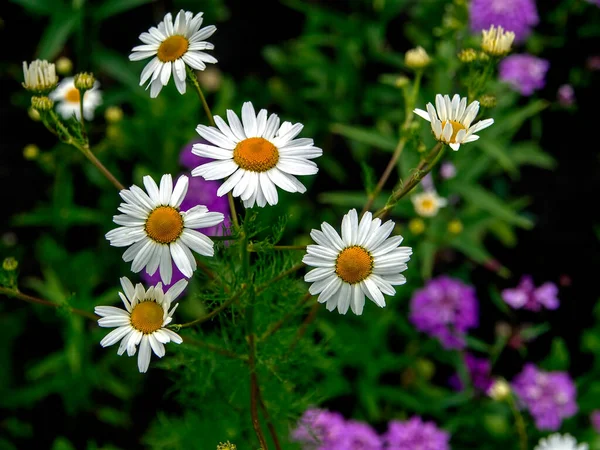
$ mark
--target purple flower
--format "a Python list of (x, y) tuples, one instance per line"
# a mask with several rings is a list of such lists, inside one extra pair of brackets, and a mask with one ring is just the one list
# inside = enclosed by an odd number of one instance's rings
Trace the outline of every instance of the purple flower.
[[(471, 381), (474, 387), (478, 390), (485, 392), (490, 388), (493, 382), (491, 375), (491, 365), (489, 359), (478, 358), (466, 352), (465, 359), (465, 363)], [(463, 390), (463, 386), (461, 381), (457, 374), (450, 378), (449, 382), (452, 387), (457, 390)]]
[(597, 433), (600, 433), (600, 410), (594, 410), (591, 414), (590, 416), (590, 420), (592, 424), (593, 427)]
[(470, 24), (471, 30), (477, 34), (483, 30), (487, 30), (492, 25), (503, 27), (507, 31), (511, 31), (515, 33), (515, 42), (522, 42), (531, 34), (533, 26), (537, 25), (539, 20), (536, 7), (534, 0), (472, 0), (469, 7)]
[(599, 7), (600, 7), (600, 0), (586, 0), (587, 2), (595, 5)]
[(410, 309), (410, 319), (417, 329), (439, 339), (444, 347), (458, 349), (465, 347), (465, 334), (468, 329), (478, 325), (478, 304), (474, 288), (465, 284), (459, 280), (444, 276), (429, 281), (423, 289), (416, 291), (411, 300)]
[(327, 447), (328, 450), (379, 450), (383, 449), (383, 444), (381, 439), (371, 426), (362, 422), (350, 420), (346, 422), (346, 425), (343, 431), (342, 436), (339, 441), (332, 445)]
[(516, 54), (507, 57), (500, 62), (499, 69), (499, 74), (500, 80), (508, 83), (517, 91), (526, 96), (532, 95), (534, 91), (545, 87), (545, 77), (549, 67), (549, 61), (527, 54)]
[(449, 450), (449, 441), (450, 437), (449, 433), (441, 430), (432, 422), (423, 422), (421, 418), (416, 416), (407, 421), (399, 421), (393, 420), (388, 423), (388, 430), (384, 436), (384, 443), (387, 444), (386, 449), (391, 450)]
[(533, 416), (536, 426), (540, 430), (550, 430), (554, 431), (559, 429), (563, 419), (573, 416), (578, 410), (576, 399), (576, 388), (568, 373), (559, 371), (547, 372), (539, 370), (534, 364), (529, 363), (524, 366), (523, 371), (515, 377), (511, 385), (520, 402)]
[(298, 427), (291, 432), (291, 440), (301, 443), (303, 449), (320, 450), (326, 450), (330, 449), (343, 438), (346, 426), (343, 416), (338, 413), (320, 409), (307, 409), (298, 422)]
[(566, 107), (572, 106), (575, 102), (575, 95), (574, 88), (569, 84), (565, 84), (560, 86), (557, 92), (557, 100), (561, 106)]
[(444, 162), (443, 162), (440, 168), (440, 176), (444, 179), (450, 179), (455, 177), (456, 175), (456, 167), (451, 162), (447, 161), (446, 161)]
[(544, 307), (551, 310), (557, 309), (559, 305), (559, 301), (557, 297), (558, 289), (556, 285), (551, 282), (547, 282), (536, 288), (530, 275), (526, 275), (521, 278), (520, 284), (515, 288), (511, 289), (504, 289), (501, 294), (504, 301), (514, 308), (519, 309), (521, 308), (533, 311), (539, 311)]

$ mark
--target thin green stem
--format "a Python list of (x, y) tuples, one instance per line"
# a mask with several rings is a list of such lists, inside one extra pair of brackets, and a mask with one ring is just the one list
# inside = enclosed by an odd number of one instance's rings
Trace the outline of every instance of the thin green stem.
[(191, 82), (195, 89), (199, 97), (205, 112), (208, 118), (210, 125), (214, 127), (215, 125), (214, 119), (205, 97), (203, 93), (195, 73), (190, 67), (186, 65), (186, 70), (188, 78)]
[(274, 323), (260, 336), (259, 341), (263, 341), (270, 337), (274, 334), (288, 321), (295, 316), (298, 310), (299, 309), (305, 306), (305, 305), (312, 297), (311, 293), (306, 293), (280, 320)]
[(519, 437), (520, 450), (528, 450), (528, 441), (524, 419), (516, 404), (515, 400), (512, 394), (510, 394), (507, 400), (509, 404), (515, 420), (515, 423)]
[(87, 134), (85, 121), (84, 114), (84, 97), (85, 91), (80, 89), (79, 90), (79, 95), (80, 99), (79, 103), (80, 109), (80, 118), (82, 135), (87, 145), (89, 142)]
[(239, 222), (233, 197), (232, 193), (230, 190), (227, 195), (228, 196), (228, 200), (230, 211), (231, 220), (232, 220), (235, 229), (239, 229)]
[(269, 287), (278, 281), (299, 270), (306, 266), (304, 263), (298, 263), (287, 270), (283, 272), (266, 282), (262, 285), (256, 289), (256, 295), (258, 296), (263, 292)]
[(239, 355), (235, 353), (221, 347), (211, 344), (195, 339), (191, 338), (187, 336), (182, 336), (182, 338), (185, 343), (204, 348), (216, 353), (226, 356), (233, 359), (238, 359), (247, 362), (249, 358), (245, 355)]
[[(269, 250), (283, 251), (292, 250), (300, 250), (305, 251), (306, 249), (306, 245), (285, 245), (279, 246), (275, 245), (275, 246), (268, 247)], [(251, 242), (248, 246), (248, 251), (251, 252), (255, 252), (257, 251), (252, 243)]]
[(182, 328), (187, 328), (204, 322), (210, 319), (215, 316), (228, 307), (240, 298), (245, 291), (245, 289), (242, 289), (219, 306), (209, 313), (190, 322), (182, 324), (173, 324), (168, 327), (178, 330)]
[(62, 304), (58, 304), (53, 302), (28, 295), (22, 293), (16, 290), (0, 287), (0, 294), (7, 296), (5, 297), (13, 298), (24, 301), (30, 303), (37, 304), (57, 309), (60, 308), (65, 308), (72, 313), (86, 318), (92, 320), (96, 321), (100, 318), (94, 314), (87, 311), (76, 308), (73, 308), (67, 305)]

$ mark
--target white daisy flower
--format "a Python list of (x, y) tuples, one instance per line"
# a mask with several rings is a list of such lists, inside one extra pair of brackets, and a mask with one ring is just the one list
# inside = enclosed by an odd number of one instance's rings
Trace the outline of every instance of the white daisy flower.
[(306, 187), (293, 175), (315, 175), (318, 171), (318, 167), (311, 159), (321, 156), (322, 150), (314, 146), (313, 140), (306, 138), (294, 139), (303, 128), (303, 124), (286, 122), (280, 125), (280, 120), (276, 114), (272, 114), (267, 118), (267, 112), (264, 108), (256, 115), (252, 102), (245, 102), (242, 108), (242, 122), (232, 110), (227, 111), (229, 125), (217, 115), (213, 117), (218, 128), (198, 125), (196, 131), (213, 145), (194, 144), (192, 152), (198, 156), (211, 158), (217, 160), (196, 167), (192, 172), (192, 176), (201, 176), (207, 180), (215, 180), (229, 177), (218, 189), (217, 195), (222, 196), (233, 189), (232, 195), (241, 198), (246, 208), (252, 208), (256, 202), (260, 207), (277, 204), (278, 200), (276, 186), (288, 192), (306, 192)]
[(99, 344), (103, 347), (110, 346), (120, 341), (118, 355), (122, 355), (127, 350), (128, 357), (135, 355), (139, 344), (138, 366), (140, 373), (145, 373), (149, 366), (151, 355), (151, 350), (161, 359), (165, 354), (164, 344), (171, 342), (178, 344), (182, 343), (182, 339), (178, 334), (165, 327), (171, 323), (173, 314), (178, 305), (175, 305), (171, 310), (171, 304), (181, 293), (187, 285), (187, 280), (181, 280), (176, 283), (164, 294), (160, 282), (155, 286), (151, 286), (146, 290), (140, 282), (134, 287), (128, 278), (124, 277), (120, 279), (124, 294), (119, 291), (119, 295), (125, 306), (126, 310), (111, 306), (95, 306), (95, 313), (102, 317), (97, 321), (100, 327), (117, 327), (103, 338)]
[(164, 20), (159, 23), (157, 27), (153, 27), (139, 36), (144, 45), (134, 47), (129, 57), (132, 62), (152, 57), (154, 58), (146, 65), (141, 74), (140, 85), (148, 82), (151, 98), (157, 97), (163, 86), (167, 85), (172, 72), (176, 87), (181, 94), (186, 93), (186, 64), (194, 70), (204, 70), (207, 63), (217, 63), (216, 59), (202, 50), (213, 50), (215, 45), (204, 41), (215, 33), (216, 27), (212, 25), (202, 28), (203, 13), (195, 14), (181, 10), (177, 15), (174, 24), (170, 13), (166, 14)]
[(479, 102), (475, 101), (467, 106), (467, 99), (456, 94), (452, 99), (447, 95), (436, 94), (436, 108), (430, 103), (426, 104), (427, 111), (416, 109), (413, 112), (431, 123), (432, 130), (437, 140), (447, 144), (454, 150), (458, 150), (461, 144), (472, 142), (480, 138), (475, 133), (490, 126), (494, 123), (494, 119), (488, 119), (478, 122), (471, 126), (472, 121), (475, 119), (479, 110)]
[[(75, 115), (78, 120), (81, 120), (80, 105), (80, 92), (75, 86), (74, 81), (74, 77), (63, 78), (55, 90), (50, 93), (50, 98), (57, 102), (56, 110), (64, 119), (68, 119)], [(102, 102), (102, 96), (99, 89), (100, 83), (95, 81), (93, 88), (84, 93), (83, 102), (83, 112), (85, 120), (92, 120), (94, 116), (94, 111)]]
[(319, 294), (318, 301), (326, 304), (326, 308), (331, 311), (337, 307), (340, 314), (345, 314), (350, 307), (356, 315), (362, 314), (366, 296), (381, 308), (386, 304), (383, 294), (395, 295), (394, 285), (402, 285), (407, 281), (400, 272), (405, 271), (413, 249), (409, 247), (397, 247), (403, 240), (402, 235), (388, 238), (394, 227), (394, 222), (389, 220), (382, 225), (379, 218), (373, 219), (370, 212), (365, 213), (359, 224), (356, 210), (352, 209), (343, 217), (341, 238), (332, 226), (323, 221), (321, 231), (312, 229), (311, 236), (318, 245), (308, 245), (303, 261), (306, 265), (318, 267), (305, 274), (305, 281), (313, 283), (308, 290), (313, 295)]
[(569, 434), (560, 435), (559, 433), (555, 433), (545, 438), (542, 438), (534, 449), (535, 450), (588, 450), (589, 448), (588, 444), (582, 443), (583, 444), (578, 444), (575, 438)]
[(482, 41), (481, 46), (484, 51), (485, 52), (493, 56), (501, 56), (510, 52), (515, 36), (514, 32), (506, 31), (500, 26), (496, 27), (493, 25), (487, 30), (482, 30)]
[(441, 207), (445, 207), (447, 204), (447, 200), (441, 197), (434, 191), (427, 191), (412, 195), (411, 200), (418, 215), (425, 217), (434, 217), (438, 212)]
[(24, 82), (21, 84), (29, 91), (35, 93), (48, 93), (55, 87), (58, 82), (58, 78), (56, 72), (55, 65), (45, 60), (36, 60), (27, 65), (26, 61), (23, 64)]
[(120, 190), (120, 196), (126, 201), (117, 209), (124, 214), (113, 216), (113, 221), (121, 226), (107, 233), (106, 237), (114, 247), (129, 247), (122, 256), (125, 262), (133, 261), (131, 269), (135, 274), (145, 267), (148, 274), (153, 275), (159, 267), (162, 281), (168, 285), (172, 280), (172, 260), (179, 270), (187, 277), (191, 277), (197, 266), (190, 249), (206, 256), (214, 256), (214, 244), (212, 240), (194, 229), (214, 226), (224, 221), (224, 214), (217, 212), (209, 212), (206, 206), (198, 205), (185, 212), (178, 210), (188, 190), (188, 178), (183, 175), (179, 178), (174, 188), (170, 173), (162, 176), (159, 188), (150, 176), (145, 176), (143, 180), (147, 193), (134, 184), (130, 189)]

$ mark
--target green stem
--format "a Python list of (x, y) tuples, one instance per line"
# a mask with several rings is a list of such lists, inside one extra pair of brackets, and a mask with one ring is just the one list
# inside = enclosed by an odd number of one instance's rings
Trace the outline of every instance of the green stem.
[(188, 78), (191, 82), (195, 89), (199, 97), (205, 112), (208, 118), (210, 125), (214, 127), (215, 125), (214, 119), (210, 109), (200, 86), (196, 75), (194, 71), (190, 67), (186, 65), (186, 70)]
[[(295, 250), (301, 250), (305, 251), (306, 249), (306, 245), (284, 245), (280, 246), (274, 245), (276, 246), (269, 247), (267, 248), (278, 251)], [(248, 251), (251, 252), (255, 252), (257, 251), (254, 246), (251, 242), (248, 246)]]
[(67, 309), (72, 313), (86, 318), (92, 320), (96, 321), (100, 318), (94, 314), (87, 311), (71, 307), (67, 305), (62, 304), (58, 304), (53, 302), (28, 295), (20, 293), (19, 291), (2, 287), (0, 287), (0, 293), (10, 298), (14, 298), (30, 303), (37, 304), (57, 309), (63, 307)]
[(85, 121), (84, 116), (84, 97), (85, 91), (83, 90), (79, 90), (80, 98), (79, 107), (80, 105), (80, 119), (81, 125), (82, 135), (86, 144), (87, 146), (89, 142), (87, 134)]
[(189, 344), (200, 347), (205, 348), (211, 351), (228, 357), (234, 359), (238, 359), (246, 362), (249, 358), (245, 355), (238, 355), (228, 350), (218, 346), (201, 341), (191, 338), (187, 336), (182, 336), (183, 341), (187, 344)]
[(239, 223), (236, 210), (234, 201), (233, 196), (231, 191), (229, 191), (227, 195), (228, 197), (228, 203), (229, 203), (231, 219), (236, 230), (239, 229)]
[(305, 263), (298, 263), (289, 269), (283, 272), (266, 282), (258, 288), (256, 290), (256, 295), (258, 296), (263, 292), (269, 287), (280, 280), (297, 271), (305, 267)]
[(187, 328), (204, 322), (210, 319), (215, 316), (228, 307), (240, 298), (245, 291), (245, 289), (242, 289), (219, 306), (209, 313), (190, 322), (182, 324), (173, 324), (168, 327), (178, 330), (182, 328)]
[(511, 394), (508, 398), (508, 402), (512, 411), (515, 421), (515, 423), (519, 437), (520, 450), (527, 450), (528, 446), (528, 441), (524, 419), (515, 402), (513, 395)]

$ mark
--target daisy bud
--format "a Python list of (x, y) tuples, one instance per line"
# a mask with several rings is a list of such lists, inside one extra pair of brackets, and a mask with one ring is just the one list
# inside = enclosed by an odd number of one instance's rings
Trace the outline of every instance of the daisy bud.
[(58, 59), (55, 64), (56, 64), (56, 70), (59, 74), (64, 75), (68, 75), (72, 72), (73, 68), (73, 64), (71, 60), (68, 58), (63, 56)]
[(111, 106), (106, 109), (105, 114), (105, 118), (107, 122), (112, 123), (116, 123), (121, 121), (123, 117), (123, 111), (120, 107), (116, 106)]
[(485, 108), (491, 108), (495, 107), (497, 103), (497, 99), (496, 96), (489, 94), (483, 94), (479, 99), (480, 105)]
[(410, 231), (415, 235), (417, 235), (422, 234), (425, 230), (425, 224), (423, 220), (419, 218), (415, 218), (415, 219), (410, 220), (408, 226)]
[(458, 55), (459, 60), (464, 63), (470, 63), (476, 60), (477, 58), (477, 52), (473, 49), (472, 48), (468, 48), (461, 51)]
[(23, 154), (24, 158), (28, 160), (32, 160), (36, 159), (39, 154), (39, 148), (37, 145), (33, 144), (28, 144), (30, 145), (25, 146), (23, 150)]
[(405, 57), (405, 63), (409, 68), (414, 69), (422, 69), (431, 63), (431, 59), (425, 50), (420, 46), (417, 47), (406, 52)]
[(410, 81), (406, 76), (399, 76), (395, 81), (395, 86), (398, 88), (402, 88), (408, 85)]
[(32, 108), (38, 112), (46, 112), (52, 110), (54, 103), (49, 97), (45, 96), (35, 96), (31, 98), (31, 102)]
[(74, 83), (76, 88), (81, 91), (86, 91), (91, 89), (94, 87), (95, 79), (93, 74), (84, 72), (83, 73), (79, 73), (74, 76)]
[(515, 38), (515, 34), (510, 31), (506, 31), (500, 26), (496, 27), (493, 25), (487, 30), (482, 30), (482, 38), (481, 49), (487, 54), (491, 56), (502, 56), (510, 52), (512, 44)]
[(491, 398), (497, 401), (504, 401), (510, 395), (511, 391), (510, 386), (506, 380), (500, 378), (495, 380), (488, 390), (487, 393)]
[(47, 94), (54, 89), (58, 81), (54, 65), (45, 60), (35, 60), (28, 66), (26, 62), (23, 62), (24, 81), (22, 84), (25, 89), (34, 94)]
[(217, 446), (217, 450), (236, 450), (237, 448), (237, 446), (227, 441), (228, 442), (218, 444)]
[(461, 233), (463, 229), (463, 225), (460, 220), (456, 219), (454, 219), (448, 223), (448, 230), (451, 234), (455, 234), (456, 235)]
[(28, 114), (30, 118), (34, 121), (38, 121), (41, 120), (41, 116), (40, 116), (39, 112), (32, 107), (31, 106), (28, 110)]
[(13, 257), (8, 257), (3, 260), (2, 266), (3, 270), (8, 271), (15, 271), (18, 267), (18, 261)]

